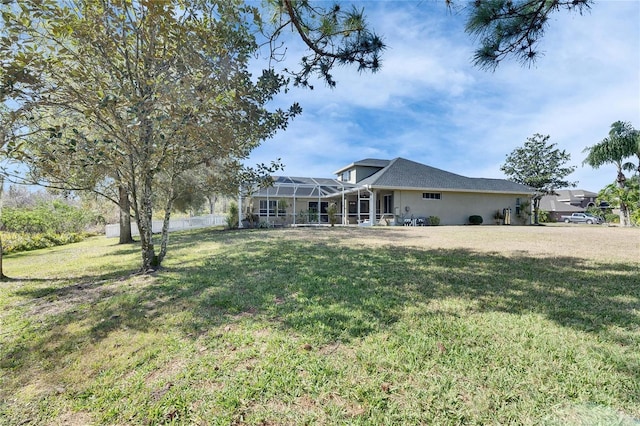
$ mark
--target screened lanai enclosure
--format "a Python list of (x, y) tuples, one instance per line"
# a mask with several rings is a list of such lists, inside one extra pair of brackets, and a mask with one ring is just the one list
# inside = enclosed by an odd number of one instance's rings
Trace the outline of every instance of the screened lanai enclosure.
[(368, 222), (371, 209), (371, 193), (361, 186), (328, 178), (312, 178), (273, 176), (273, 185), (265, 187), (242, 187), (239, 199), (240, 226), (245, 227), (259, 225), (276, 226), (314, 224), (329, 224), (329, 207), (334, 202), (336, 206), (336, 223), (341, 224), (354, 224)]

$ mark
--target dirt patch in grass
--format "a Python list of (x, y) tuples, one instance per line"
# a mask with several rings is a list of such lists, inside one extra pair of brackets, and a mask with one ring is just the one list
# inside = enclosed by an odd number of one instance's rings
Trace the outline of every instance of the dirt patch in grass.
[(31, 308), (28, 314), (35, 317), (49, 317), (55, 315), (60, 315), (68, 312), (71, 308), (83, 305), (88, 306), (97, 301), (109, 296), (117, 286), (111, 283), (107, 285), (103, 282), (98, 281), (91, 283), (84, 283), (64, 287), (60, 287), (57, 291), (52, 291), (38, 299), (36, 303), (30, 300)]
[(287, 229), (283, 231), (292, 238), (307, 238), (321, 245), (338, 240), (340, 244), (349, 247), (403, 247), (425, 249), (463, 249), (475, 252), (494, 253), (504, 256), (571, 257), (594, 261), (626, 261), (637, 262), (640, 258), (640, 229), (630, 228), (581, 225), (553, 225), (540, 226), (449, 226), (427, 227), (390, 227), (356, 228), (351, 227)]
[[(16, 304), (18, 306), (29, 305), (27, 316), (41, 319), (71, 312), (79, 307), (87, 307), (112, 296), (123, 292), (123, 280), (107, 280), (85, 281), (71, 284), (67, 284), (63, 281), (57, 281), (51, 280), (48, 286), (40, 291), (30, 292), (37, 297)], [(127, 280), (128, 286), (138, 288), (149, 285), (153, 280), (153, 276), (131, 276)]]
[(176, 377), (182, 371), (186, 368), (186, 361), (183, 359), (171, 359), (163, 366), (153, 371), (148, 375), (146, 379), (146, 383), (150, 385), (160, 383), (164, 383)]
[(70, 412), (72, 411), (61, 414), (58, 418), (56, 424), (68, 426), (83, 426), (87, 425), (94, 424), (92, 417), (90, 414), (82, 412)]

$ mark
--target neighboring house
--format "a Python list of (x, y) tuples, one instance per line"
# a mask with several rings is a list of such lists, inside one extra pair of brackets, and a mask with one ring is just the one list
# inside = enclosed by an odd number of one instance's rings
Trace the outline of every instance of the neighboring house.
[(243, 199), (241, 210), (245, 215), (250, 212), (259, 216), (260, 221), (274, 224), (327, 223), (329, 204), (336, 203), (339, 224), (371, 224), (386, 223), (390, 224), (419, 223), (419, 219), (438, 216), (442, 225), (467, 224), (470, 215), (482, 216), (484, 224), (493, 224), (495, 212), (510, 209), (513, 224), (522, 223), (530, 216), (520, 211), (522, 206), (528, 205), (533, 190), (526, 186), (502, 179), (469, 178), (398, 157), (392, 160), (367, 159), (355, 162), (336, 171), (337, 179), (274, 177), (274, 186), (256, 190)]
[(541, 198), (540, 205), (540, 209), (549, 212), (549, 221), (557, 222), (562, 221), (561, 216), (565, 215), (569, 215), (576, 212), (584, 212), (589, 207), (596, 206), (597, 193), (579, 189), (573, 190), (556, 190), (556, 195), (546, 195)]
[(579, 189), (573, 190), (564, 189), (566, 190), (557, 190), (557, 200), (564, 203), (577, 207), (585, 209), (591, 207), (596, 206), (597, 193)]

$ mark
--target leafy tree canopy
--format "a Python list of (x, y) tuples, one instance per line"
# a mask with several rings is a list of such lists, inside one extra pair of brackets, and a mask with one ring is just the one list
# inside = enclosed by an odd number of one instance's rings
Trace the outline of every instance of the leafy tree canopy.
[(34, 176), (42, 180), (68, 186), (82, 182), (90, 187), (107, 180), (126, 185), (140, 232), (144, 272), (159, 264), (166, 253), (166, 232), (163, 232), (160, 252), (156, 253), (152, 239), (151, 221), (155, 196), (162, 193), (160, 185), (166, 185), (164, 203), (167, 223), (180, 178), (187, 171), (204, 166), (217, 169), (215, 175), (228, 187), (252, 174), (241, 163), (259, 143), (286, 127), (290, 119), (301, 111), (296, 103), (287, 110), (270, 111), (265, 107), (287, 83), (287, 78), (267, 68), (255, 78), (249, 71), (249, 62), (258, 49), (253, 26), (246, 23), (254, 18), (254, 9), (238, 2), (197, 0), (170, 2), (116, 0), (107, 2), (97, 0), (35, 1), (5, 2), (3, 13), (5, 39), (18, 39), (16, 46), (3, 45), (3, 51), (13, 60), (9, 63), (25, 72), (3, 72), (3, 85), (17, 106), (12, 112), (13, 123), (5, 148), (30, 165)]
[(535, 134), (528, 138), (523, 147), (517, 148), (507, 156), (505, 163), (499, 168), (513, 181), (528, 186), (543, 194), (553, 194), (554, 190), (576, 185), (572, 182), (568, 182), (565, 178), (576, 170), (575, 166), (564, 167), (570, 159), (570, 154), (557, 148), (555, 143), (549, 143), (550, 135)]
[(538, 223), (539, 199), (544, 195), (554, 194), (556, 189), (572, 186), (576, 184), (565, 179), (569, 175), (575, 170), (576, 166), (564, 166), (570, 159), (570, 154), (557, 148), (555, 143), (549, 143), (550, 136), (536, 133), (525, 142), (523, 147), (517, 148), (507, 156), (505, 162), (500, 168), (510, 180), (530, 187), (535, 190), (537, 194), (534, 198), (534, 213), (535, 223)]

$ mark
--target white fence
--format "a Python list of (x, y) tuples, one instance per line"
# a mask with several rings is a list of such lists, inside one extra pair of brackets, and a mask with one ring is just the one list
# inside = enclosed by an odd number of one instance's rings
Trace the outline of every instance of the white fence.
[[(171, 219), (169, 222), (169, 232), (188, 229), (193, 229), (214, 226), (226, 225), (226, 217), (218, 215), (208, 215), (206, 216), (201, 216), (176, 219)], [(119, 224), (107, 224), (105, 228), (106, 238), (112, 238), (119, 237)], [(152, 224), (152, 229), (153, 233), (160, 233), (162, 230), (163, 221), (159, 220), (154, 220)], [(140, 234), (136, 223), (132, 222), (131, 226), (132, 236), (137, 236)]]

